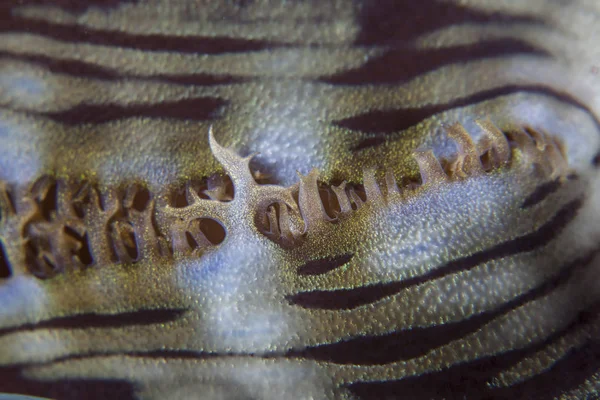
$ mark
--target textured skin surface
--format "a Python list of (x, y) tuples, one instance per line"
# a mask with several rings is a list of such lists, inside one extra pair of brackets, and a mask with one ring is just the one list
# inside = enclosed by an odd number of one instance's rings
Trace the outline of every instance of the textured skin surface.
[(330, 2), (206, 1), (94, 1), (82, 3), (58, 1), (9, 1), (0, 6), (0, 238), (3, 251), (0, 290), (0, 391), (60, 398), (216, 399), (337, 398), (479, 399), (483, 398), (596, 399), (600, 390), (600, 168), (600, 77), (592, 72), (600, 63), (600, 9), (595, 1)]

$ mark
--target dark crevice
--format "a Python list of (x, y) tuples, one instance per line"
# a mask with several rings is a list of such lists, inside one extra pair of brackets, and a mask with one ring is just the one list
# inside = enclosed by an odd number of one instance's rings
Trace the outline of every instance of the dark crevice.
[(600, 251), (599, 247), (581, 258), (561, 267), (559, 272), (540, 285), (505, 303), (496, 309), (479, 314), (463, 321), (438, 325), (424, 328), (417, 328), (375, 336), (361, 336), (330, 344), (326, 344), (307, 348), (299, 351), (291, 351), (286, 355), (292, 357), (300, 357), (342, 364), (371, 365), (379, 365), (419, 357), (438, 347), (459, 339), (481, 328), (486, 324), (499, 317), (527, 303), (548, 295), (558, 287), (568, 282), (575, 272), (588, 266)]
[(168, 74), (142, 75), (137, 75), (116, 70), (91, 63), (78, 60), (68, 59), (57, 59), (43, 55), (21, 54), (0, 51), (0, 58), (16, 60), (33, 64), (46, 69), (52, 73), (68, 75), (93, 79), (108, 80), (130, 79), (153, 80), (176, 84), (205, 86), (234, 84), (247, 82), (251, 78), (228, 75), (222, 75), (203, 73), (166, 75)]
[(170, 195), (169, 198), (169, 204), (171, 207), (178, 208), (183, 208), (189, 205), (187, 201), (186, 195), (184, 190), (173, 190)]
[(199, 245), (192, 235), (189, 231), (186, 231), (185, 234), (186, 240), (188, 245), (190, 249), (195, 249), (199, 247)]
[[(72, 206), (72, 210), (74, 211), (75, 215), (78, 219), (82, 220), (86, 217), (85, 210), (85, 206), (90, 203), (90, 199), (89, 194), (85, 194), (78, 198), (79, 199), (73, 201)], [(79, 194), (77, 194), (74, 196), (76, 199)]]
[(274, 203), (269, 205), (266, 209), (266, 215), (274, 211), (275, 213), (275, 219), (276, 220), (272, 221), (267, 217), (258, 213), (255, 214), (255, 224), (261, 232), (267, 235), (271, 234), (273, 240), (279, 240), (281, 237), (276, 237), (271, 233), (278, 232), (279, 228), (279, 222), (281, 218), (281, 207), (278, 203)]
[(81, 262), (85, 265), (92, 265), (94, 262), (90, 249), (90, 245), (88, 236), (89, 235), (85, 234), (82, 239), (82, 244), (83, 242), (82, 248), (78, 250), (77, 255), (77, 256)]
[(224, 241), (226, 236), (226, 232), (223, 226), (217, 221), (213, 219), (209, 218), (201, 218), (199, 222), (199, 226), (200, 230), (209, 242), (214, 245), (218, 245)]
[[(57, 265), (45, 255), (38, 261), (42, 264), (42, 267), (34, 271), (39, 272), (42, 274), (46, 274), (44, 276), (40, 275), (37, 276), (40, 278), (46, 278), (51, 277), (60, 272), (60, 267)], [(40, 271), (48, 271), (46, 272), (42, 272)]]
[(64, 232), (69, 236), (78, 240), (82, 240), (82, 236), (78, 235), (80, 234), (74, 230), (74, 229), (67, 225), (65, 225), (64, 228)]
[(78, 236), (78, 239), (81, 243), (81, 247), (77, 250), (75, 254), (81, 263), (86, 266), (91, 266), (94, 262), (94, 260), (91, 252), (89, 238), (87, 232), (82, 236)]
[(464, 63), (481, 59), (496, 57), (505, 57), (509, 55), (524, 54), (536, 55), (542, 57), (550, 57), (549, 52), (517, 39), (506, 38), (491, 41), (445, 48), (423, 49), (418, 49), (408, 46), (389, 50), (382, 55), (372, 59), (359, 67), (329, 76), (320, 77), (320, 81), (337, 85), (395, 84), (403, 83), (444, 66), (457, 63)]
[(32, 192), (42, 215), (45, 220), (50, 221), (52, 217), (52, 214), (57, 212), (57, 196), (58, 184), (51, 176), (43, 176), (37, 180), (32, 187)]
[(228, 202), (235, 198), (235, 188), (230, 176), (226, 174), (215, 174), (209, 177), (208, 177), (205, 183), (206, 186), (201, 186), (198, 190), (201, 196), (205, 196), (207, 198), (211, 198), (204, 191), (219, 190), (223, 191), (222, 195), (217, 201)]
[(130, 260), (134, 261), (138, 261), (139, 253), (138, 242), (136, 239), (135, 228), (131, 222), (127, 221), (120, 225), (125, 228), (121, 232), (121, 237), (126, 253)]
[(359, 45), (392, 45), (413, 40), (421, 35), (454, 25), (500, 23), (504, 24), (523, 23), (545, 26), (544, 21), (538, 17), (523, 15), (512, 15), (504, 13), (487, 11), (442, 0), (370, 0), (364, 2), (359, 12), (359, 25), (361, 30), (355, 42)]
[(184, 184), (177, 185), (171, 188), (169, 192), (168, 198), (168, 202), (169, 206), (176, 208), (182, 208), (186, 207), (190, 205), (187, 198), (186, 191), (187, 186), (194, 188), (200, 184), (195, 181), (191, 181)]
[(16, 209), (12, 193), (8, 186), (4, 184), (4, 187), (0, 186), (0, 224), (11, 215), (16, 214)]
[(318, 190), (323, 207), (325, 212), (330, 219), (334, 219), (338, 215), (341, 210), (339, 202), (335, 194), (331, 188), (324, 185), (320, 185)]
[(593, 120), (596, 126), (600, 132), (600, 122), (592, 111), (584, 104), (567, 93), (558, 91), (550, 87), (535, 85), (509, 85), (479, 92), (469, 96), (446, 103), (416, 108), (410, 108), (387, 110), (375, 110), (352, 117), (331, 122), (332, 124), (349, 130), (362, 132), (369, 135), (353, 147), (352, 151), (358, 151), (377, 146), (393, 138), (399, 138), (396, 134), (420, 123), (436, 114), (490, 100), (503, 96), (520, 93), (538, 94), (550, 97), (575, 107), (587, 113)]
[(6, 254), (5, 251), (3, 242), (0, 239), (0, 280), (3, 279), (7, 279), (11, 277), (12, 275), (12, 269), (10, 265), (10, 263)]
[[(224, 189), (224, 195), (232, 199), (234, 198), (234, 186), (229, 176), (225, 175), (213, 175), (213, 176), (201, 179), (194, 179), (187, 182), (175, 185), (169, 190), (168, 203), (171, 207), (178, 208), (183, 208), (192, 205), (191, 200), (187, 195), (188, 188), (202, 199), (207, 200), (211, 200), (207, 193), (205, 192), (209, 190), (209, 186), (214, 189), (218, 187)], [(226, 199), (228, 200), (215, 200), (217, 201), (228, 202), (232, 200)]]
[(53, 23), (39, 19), (21, 17), (12, 14), (6, 7), (1, 7), (0, 12), (0, 32), (35, 34), (70, 43), (83, 43), (102, 46), (119, 47), (147, 51), (161, 51), (182, 53), (207, 54), (243, 53), (287, 46), (282, 43), (277, 43), (264, 40), (230, 37), (169, 35), (157, 34), (139, 34), (116, 30), (104, 30), (82, 25), (72, 24), (73, 25)]
[[(254, 156), (250, 161), (249, 168), (253, 175), (255, 182), (262, 185), (266, 185), (270, 184), (275, 185), (280, 184), (275, 176), (277, 172), (277, 166), (273, 164), (266, 163), (265, 160), (262, 160)], [(240, 149), (243, 153), (251, 153), (247, 147)], [(268, 78), (276, 80), (279, 78), (273, 77)]]
[(138, 187), (133, 199), (132, 203), (132, 207), (136, 210), (140, 212), (146, 210), (151, 199), (150, 191), (145, 187)]
[(533, 206), (540, 203), (549, 196), (557, 191), (562, 185), (561, 181), (557, 179), (553, 181), (547, 182), (538, 186), (531, 195), (527, 197), (521, 206), (521, 208), (525, 209)]
[(343, 254), (338, 256), (332, 257), (328, 257), (310, 261), (306, 263), (298, 268), (298, 275), (318, 275), (327, 273), (344, 265), (348, 263), (352, 258), (355, 254)]
[(28, 269), (33, 275), (41, 279), (45, 279), (54, 276), (58, 271), (57, 267), (53, 265), (51, 261), (47, 259), (47, 257), (40, 255), (43, 247), (38, 239), (34, 239), (26, 242), (24, 246), (25, 256), (25, 262)]
[(480, 160), (484, 171), (488, 172), (492, 170), (494, 167), (494, 158), (492, 154), (492, 150), (491, 149), (486, 151), (480, 156)]
[(600, 346), (597, 340), (591, 340), (582, 348), (574, 350), (571, 355), (559, 361), (551, 368), (540, 375), (527, 380), (522, 384), (505, 388), (496, 388), (490, 384), (499, 373), (553, 344), (574, 330), (584, 327), (588, 324), (587, 316), (591, 310), (597, 314), (599, 309), (598, 303), (576, 315), (569, 326), (550, 335), (546, 340), (518, 349), (468, 362), (461, 363), (445, 369), (399, 380), (374, 382), (356, 382), (347, 386), (353, 394), (362, 400), (404, 397), (419, 400), (508, 399), (521, 399), (544, 400), (553, 398), (576, 386), (600, 368)]
[(417, 277), (404, 280), (358, 287), (353, 289), (344, 289), (325, 291), (318, 290), (303, 292), (288, 296), (289, 303), (307, 308), (328, 309), (350, 309), (374, 302), (396, 294), (408, 287), (418, 285), (451, 274), (472, 269), (478, 265), (488, 262), (492, 260), (532, 251), (547, 244), (561, 233), (565, 226), (575, 218), (583, 203), (583, 199), (578, 199), (569, 203), (559, 210), (553, 218), (536, 231), (502, 243), (490, 248), (450, 262), (423, 275)]
[(69, 226), (65, 226), (64, 229), (66, 234), (77, 240), (80, 244), (80, 248), (76, 250), (75, 254), (83, 265), (88, 266), (93, 264), (93, 260), (90, 249), (90, 246), (87, 233), (86, 232), (83, 236)]
[[(235, 197), (235, 187), (232, 180), (231, 180), (230, 176), (226, 175), (224, 176), (223, 177), (223, 181), (225, 189), (225, 195), (230, 197), (232, 199), (236, 198)], [(256, 181), (258, 182), (257, 183), (261, 184), (260, 179)], [(232, 200), (223, 200), (227, 202)]]
[(219, 98), (209, 97), (200, 97), (175, 101), (146, 104), (138, 104), (122, 105), (112, 104), (98, 105), (80, 104), (68, 110), (42, 114), (57, 122), (69, 125), (75, 125), (89, 123), (103, 123), (116, 120), (133, 117), (163, 118), (198, 121), (212, 120), (219, 116), (227, 101)]
[(127, 326), (147, 325), (168, 323), (178, 320), (182, 314), (186, 312), (186, 309), (143, 309), (140, 310), (115, 314), (101, 314), (91, 313), (59, 317), (34, 323), (0, 329), (0, 335), (4, 335), (24, 331), (39, 329), (59, 329), (104, 328), (117, 328)]
[[(363, 184), (348, 184), (346, 187), (346, 192), (350, 200), (353, 210), (357, 210), (361, 206), (361, 202), (363, 203), (367, 202), (366, 191)], [(352, 194), (353, 192), (356, 196), (356, 199)]]

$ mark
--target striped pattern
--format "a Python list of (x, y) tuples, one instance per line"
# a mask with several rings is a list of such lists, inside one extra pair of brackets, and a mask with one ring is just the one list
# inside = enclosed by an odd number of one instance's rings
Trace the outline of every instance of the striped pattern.
[[(0, 304), (0, 391), (64, 399), (260, 398), (375, 399), (600, 399), (600, 96), (600, 81), (589, 69), (600, 61), (600, 10), (594, 1), (555, 2), (345, 1), (332, 2), (111, 0), (78, 1), (11, 0), (0, 3)], [(108, 214), (113, 203), (147, 212), (163, 243), (158, 253), (134, 243), (140, 232), (123, 227), (111, 240), (123, 240), (122, 247), (86, 255), (86, 264), (50, 278), (35, 272), (21, 250), (38, 242), (19, 240), (31, 234), (27, 214), (49, 222), (71, 203), (60, 182), (89, 182), (100, 205), (72, 211), (95, 216), (83, 231), (64, 234), (89, 239), (115, 220)], [(498, 150), (475, 120), (489, 117), (511, 143), (508, 165), (494, 165)], [(175, 224), (202, 218), (221, 223), (225, 237), (210, 241), (214, 227), (186, 225), (177, 237), (170, 233)], [(567, 172), (556, 175), (546, 163), (563, 153)], [(144, 188), (144, 205), (138, 207), (131, 187)], [(471, 135), (457, 139), (455, 121)], [(41, 185), (49, 179), (60, 183), (53, 189)], [(121, 220), (141, 214), (122, 210)], [(241, 157), (258, 152), (251, 162)]]

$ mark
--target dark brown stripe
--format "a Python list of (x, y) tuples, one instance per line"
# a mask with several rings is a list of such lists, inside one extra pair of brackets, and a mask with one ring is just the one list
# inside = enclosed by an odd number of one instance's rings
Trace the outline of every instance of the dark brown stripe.
[(287, 357), (300, 357), (342, 364), (369, 365), (379, 365), (418, 357), (422, 356), (436, 348), (471, 334), (493, 320), (527, 303), (548, 295), (558, 287), (568, 282), (576, 271), (586, 268), (600, 252), (600, 246), (584, 256), (561, 267), (557, 274), (547, 280), (542, 284), (513, 299), (494, 310), (487, 311), (460, 322), (444, 324), (425, 328), (418, 328), (374, 336), (361, 336), (334, 343), (315, 346), (296, 351), (287, 352)]
[(168, 83), (188, 85), (208, 86), (217, 85), (226, 85), (247, 82), (251, 78), (228, 75), (224, 75), (197, 73), (191, 74), (173, 74), (137, 75), (124, 72), (82, 61), (69, 59), (57, 59), (43, 55), (23, 54), (18, 54), (0, 51), (1, 58), (26, 62), (44, 68), (53, 73), (68, 75), (81, 78), (97, 79), (115, 81), (113, 80), (128, 79), (159, 81)]
[(197, 36), (180, 36), (156, 34), (135, 34), (122, 31), (96, 29), (81, 25), (67, 25), (51, 23), (43, 20), (18, 17), (9, 13), (0, 13), (0, 33), (22, 33), (35, 34), (70, 43), (83, 43), (95, 45), (127, 48), (146, 51), (163, 51), (183, 53), (204, 54), (244, 53), (278, 47), (283, 47), (287, 45), (261, 40), (227, 37)]
[(600, 368), (600, 342), (592, 338), (584, 348), (574, 350), (570, 356), (562, 360), (548, 371), (522, 384), (507, 388), (494, 388), (493, 378), (502, 371), (556, 342), (574, 330), (588, 325), (591, 318), (597, 318), (600, 314), (600, 304), (596, 304), (574, 316), (572, 323), (566, 328), (553, 334), (543, 341), (524, 348), (456, 365), (450, 368), (400, 380), (375, 382), (357, 382), (347, 385), (351, 392), (360, 399), (406, 398), (418, 400), (475, 399), (520, 399), (543, 400), (551, 399), (575, 387)]
[(89, 328), (118, 328), (128, 326), (132, 326), (162, 324), (177, 321), (188, 309), (144, 309), (135, 311), (116, 314), (104, 314), (88, 313), (55, 318), (34, 323), (0, 329), (0, 336), (10, 334), (17, 332), (41, 329), (66, 329)]
[[(368, 0), (361, 3), (358, 21), (361, 30), (355, 43), (361, 45), (391, 45), (403, 42), (411, 41), (420, 36), (429, 32), (433, 32), (449, 26), (465, 24), (476, 24), (501, 23), (505, 24), (522, 23), (542, 26), (546, 25), (542, 19), (528, 15), (512, 15), (499, 12), (487, 11), (457, 3), (440, 0)], [(411, 62), (409, 58), (404, 62)]]
[(319, 290), (303, 292), (288, 296), (288, 301), (292, 304), (306, 308), (327, 309), (333, 310), (350, 309), (371, 303), (396, 294), (408, 287), (417, 285), (455, 273), (469, 270), (481, 264), (494, 260), (534, 250), (547, 244), (561, 233), (564, 228), (577, 216), (578, 211), (583, 205), (583, 199), (577, 199), (563, 206), (550, 221), (546, 222), (542, 227), (535, 231), (517, 238), (498, 244), (493, 247), (450, 262), (423, 275), (401, 281), (375, 284), (355, 288), (324, 291)]
[(321, 81), (337, 85), (395, 84), (403, 83), (422, 75), (428, 72), (450, 64), (463, 63), (476, 60), (522, 54), (535, 55), (541, 57), (550, 57), (549, 53), (545, 50), (534, 46), (522, 40), (508, 38), (459, 46), (430, 49), (419, 49), (409, 46), (389, 50), (382, 55), (371, 59), (360, 67), (342, 72), (334, 75), (320, 78)]
[(310, 261), (303, 265), (298, 268), (298, 275), (317, 275), (324, 274), (342, 266), (349, 262), (355, 254), (344, 254), (334, 257), (328, 257)]
[(352, 148), (353, 151), (359, 151), (379, 145), (389, 140), (398, 138), (398, 133), (416, 125), (436, 114), (457, 108), (464, 107), (490, 100), (503, 96), (520, 93), (538, 94), (550, 97), (575, 107), (587, 113), (593, 120), (600, 133), (600, 122), (592, 111), (584, 104), (567, 93), (558, 91), (550, 87), (535, 85), (510, 85), (479, 92), (466, 97), (457, 99), (451, 102), (416, 108), (410, 108), (387, 110), (375, 110), (342, 120), (332, 121), (334, 125), (351, 130), (365, 133), (370, 135), (361, 141)]
[(134, 384), (125, 380), (105, 379), (91, 379), (87, 380), (79, 379), (62, 379), (51, 381), (40, 381), (24, 377), (20, 368), (12, 368), (0, 367), (0, 392), (42, 397), (44, 398), (60, 400), (104, 400), (109, 399), (136, 400)]
[[(158, 350), (150, 352), (138, 352), (83, 354), (64, 357), (40, 364), (35, 364), (0, 367), (0, 392), (14, 393), (51, 398), (59, 400), (68, 400), (95, 399), (99, 400), (114, 399), (133, 400), (138, 398), (135, 394), (135, 386), (130, 381), (114, 379), (63, 379), (52, 381), (41, 381), (25, 378), (21, 371), (30, 366), (46, 365), (71, 360), (84, 360), (89, 358), (107, 356), (138, 357), (150, 360), (195, 359), (200, 360), (217, 356), (210, 353), (204, 353), (182, 350)], [(235, 387), (235, 383), (225, 382), (233, 393), (237, 394), (236, 398), (251, 398), (243, 394), (245, 387)], [(218, 356), (228, 356), (224, 354)]]
[(181, 349), (183, 350), (163, 350), (141, 351), (99, 351), (83, 353), (79, 353), (66, 355), (42, 362), (31, 362), (10, 364), (0, 367), (1, 368), (26, 368), (34, 366), (41, 366), (77, 360), (86, 360), (98, 358), (118, 356), (123, 357), (131, 357), (148, 359), (167, 360), (171, 359), (180, 360), (184, 359), (201, 360), (223, 357), (253, 356), (253, 354), (216, 353), (205, 352)]
[[(561, 395), (576, 389), (594, 374), (600, 370), (600, 341), (596, 338), (590, 338), (585, 345), (579, 348), (573, 348), (566, 357), (555, 363), (551, 368), (536, 376), (523, 382), (510, 387), (498, 389), (493, 392), (497, 398), (515, 399), (519, 398), (544, 400), (557, 398)], [(596, 392), (591, 392), (586, 395), (585, 400), (596, 400), (600, 399), (600, 393)]]
[(149, 104), (141, 104), (119, 105), (115, 104), (95, 105), (81, 104), (65, 111), (41, 114), (57, 122), (68, 125), (74, 125), (90, 123), (98, 124), (121, 119), (134, 117), (163, 118), (199, 121), (213, 120), (219, 116), (227, 102), (219, 98), (211, 97), (202, 97)]
[(559, 179), (552, 181), (544, 183), (538, 186), (531, 195), (528, 196), (521, 206), (521, 208), (525, 209), (533, 206), (540, 203), (546, 198), (557, 191), (563, 185)]
[(82, 13), (86, 11), (90, 8), (113, 9), (123, 4), (137, 4), (140, 0), (87, 0), (83, 1), (75, 0), (3, 0), (0, 4), (0, 11), (10, 12), (10, 9), (18, 7), (37, 6), (46, 6), (50, 5), (67, 11), (73, 13)]

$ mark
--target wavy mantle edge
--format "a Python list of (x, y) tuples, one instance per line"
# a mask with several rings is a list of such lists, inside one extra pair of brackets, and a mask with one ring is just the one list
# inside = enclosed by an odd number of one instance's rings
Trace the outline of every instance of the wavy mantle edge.
[(256, 154), (244, 157), (218, 143), (211, 126), (208, 133), (210, 149), (225, 171), (225, 175), (213, 175), (194, 188), (190, 181), (185, 188), (185, 206), (170, 205), (166, 195), (154, 195), (139, 184), (132, 184), (124, 190), (109, 188), (102, 193), (89, 182), (74, 182), (43, 176), (31, 185), (12, 188), (0, 181), (0, 268), (6, 272), (0, 275), (5, 280), (16, 274), (31, 274), (40, 278), (48, 278), (70, 270), (111, 263), (133, 263), (149, 259), (177, 259), (197, 256), (223, 242), (228, 234), (242, 226), (253, 230), (285, 248), (292, 248), (302, 243), (308, 235), (347, 218), (366, 205), (377, 206), (402, 201), (436, 187), (488, 173), (534, 165), (547, 178), (554, 181), (564, 180), (569, 170), (565, 147), (559, 139), (545, 132), (528, 127), (505, 133), (488, 120), (476, 120), (483, 133), (477, 143), (460, 123), (445, 127), (448, 137), (456, 143), (458, 151), (449, 159), (439, 159), (431, 149), (416, 149), (412, 155), (419, 167), (420, 182), (403, 182), (399, 186), (391, 168), (385, 169), (384, 182), (377, 182), (375, 168), (363, 169), (363, 184), (350, 184), (344, 181), (337, 185), (319, 182), (319, 170), (313, 169), (305, 176), (299, 174), (299, 182), (289, 187), (258, 183), (262, 175), (252, 172), (249, 163)]

